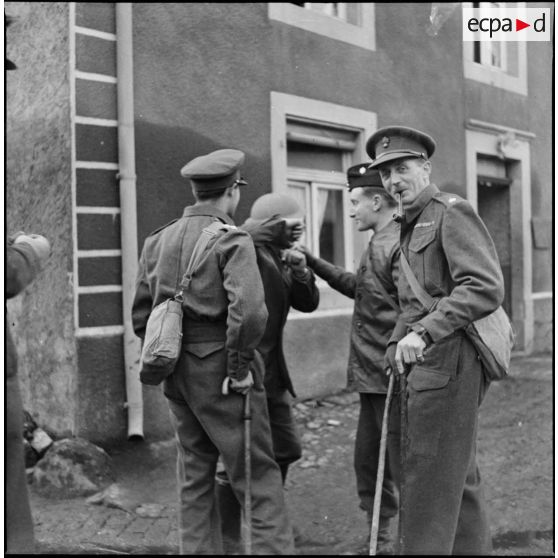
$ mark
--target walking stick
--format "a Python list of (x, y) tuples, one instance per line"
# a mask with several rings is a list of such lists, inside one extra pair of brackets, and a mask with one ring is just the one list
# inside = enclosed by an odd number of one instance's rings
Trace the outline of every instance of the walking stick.
[(250, 394), (250, 390), (244, 395), (244, 411), (243, 415), (244, 423), (244, 432), (245, 470), (246, 484), (244, 498), (244, 506), (245, 520), (244, 525), (245, 533), (244, 531), (245, 554), (252, 555), (252, 513), (251, 490), (251, 421)]
[[(247, 391), (244, 397), (243, 417), (244, 425), (244, 448), (245, 470), (245, 477), (246, 483), (244, 497), (244, 522), (243, 526), (244, 534), (243, 538), (244, 542), (245, 555), (252, 555), (252, 512), (251, 489), (251, 416), (250, 391)], [(229, 392), (229, 386), (230, 378), (226, 377), (222, 385), (222, 393), (226, 396)]]
[(376, 555), (377, 544), (379, 525), (379, 520), (383, 482), (384, 478), (385, 460), (388, 425), (390, 401), (392, 396), (395, 372), (392, 371), (390, 375), (383, 416), (380, 445), (378, 463), (378, 467), (375, 491), (374, 498), (370, 540), (369, 555)]
[(404, 544), (403, 521), (405, 506), (405, 485), (406, 477), (405, 473), (407, 444), (407, 384), (406, 369), (404, 373), (399, 375), (400, 389), (400, 476), (399, 499), (399, 524), (398, 528), (399, 548), (399, 554), (404, 553)]

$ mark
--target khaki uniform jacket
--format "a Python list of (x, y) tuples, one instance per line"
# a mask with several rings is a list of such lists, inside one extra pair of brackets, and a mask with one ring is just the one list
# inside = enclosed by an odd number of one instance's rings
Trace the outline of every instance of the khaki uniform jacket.
[[(263, 287), (257, 265), (254, 246), (250, 237), (247, 233), (236, 228), (227, 232), (208, 244), (206, 253), (184, 296), (183, 343), (188, 345), (187, 349), (201, 358), (224, 347), (227, 352), (227, 374), (232, 378), (240, 380), (245, 377), (254, 358), (254, 352), (264, 333), (268, 314), (265, 304)], [(175, 294), (202, 229), (216, 219), (230, 225), (234, 224), (231, 218), (217, 208), (204, 205), (186, 207), (181, 218), (156, 231), (146, 238), (140, 258), (135, 297), (132, 308), (132, 317), (134, 332), (143, 339), (148, 318), (152, 308)]]
[(419, 284), (433, 297), (439, 299), (434, 311), (429, 313), (415, 296), (403, 272), (399, 276), (399, 300), (402, 311), (390, 341), (397, 342), (406, 335), (409, 326), (418, 323), (426, 329), (435, 343), (463, 328), (471, 322), (489, 314), (501, 304), (504, 296), (503, 278), (495, 246), (483, 222), (467, 201), (457, 195), (441, 192), (434, 184), (430, 184), (419, 195), (411, 207), (406, 210), (405, 219), (401, 226), (401, 249), (406, 256)]
[(398, 317), (398, 313), (386, 300), (382, 291), (378, 286), (379, 280), (397, 305), (397, 285), (399, 273), (399, 225), (394, 222), (390, 222), (375, 233), (361, 259), (359, 267), (356, 273), (349, 272), (324, 260), (312, 257), (308, 257), (308, 265), (334, 289), (355, 300), (351, 331), (348, 370), (348, 387), (363, 393), (386, 394), (388, 381), (383, 368), (384, 358), (387, 345)]

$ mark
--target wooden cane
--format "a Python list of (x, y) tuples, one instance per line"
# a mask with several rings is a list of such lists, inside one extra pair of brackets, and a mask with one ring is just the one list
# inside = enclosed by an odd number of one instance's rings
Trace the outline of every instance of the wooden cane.
[[(245, 479), (246, 483), (244, 495), (244, 511), (243, 536), (245, 555), (252, 555), (252, 512), (251, 489), (251, 414), (250, 391), (247, 391), (244, 397), (243, 417), (244, 425), (244, 449), (245, 471)], [(229, 392), (230, 377), (226, 377), (223, 382), (222, 387), (222, 393), (226, 396)]]
[(398, 528), (399, 554), (404, 553), (404, 542), (403, 521), (405, 509), (405, 481), (406, 477), (405, 473), (406, 463), (407, 441), (407, 426), (408, 422), (407, 405), (407, 379), (406, 375), (407, 371), (406, 368), (404, 373), (399, 375), (400, 389), (400, 472), (399, 495), (399, 523)]
[(243, 416), (244, 422), (245, 476), (246, 484), (244, 498), (244, 531), (245, 555), (252, 555), (252, 513), (251, 490), (251, 420), (250, 394), (249, 390), (244, 397), (244, 411)]
[(385, 459), (387, 439), (389, 412), (390, 403), (392, 395), (395, 374), (393, 371), (390, 375), (383, 416), (379, 454), (378, 461), (378, 466), (372, 516), (370, 540), (369, 555), (376, 555), (379, 526), (379, 520), (385, 465)]

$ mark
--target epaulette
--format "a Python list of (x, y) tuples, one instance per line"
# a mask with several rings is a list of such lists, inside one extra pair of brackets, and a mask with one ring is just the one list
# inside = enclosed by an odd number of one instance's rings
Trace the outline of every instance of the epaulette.
[(232, 230), (236, 230), (237, 228), (236, 226), (227, 224), (217, 220), (214, 221), (204, 229), (211, 236), (216, 236), (220, 232), (228, 232)]
[(446, 207), (450, 207), (455, 203), (459, 201), (463, 201), (463, 198), (458, 195), (452, 193), (442, 192), (441, 191), (434, 194), (433, 199), (444, 205)]
[(179, 220), (177, 219), (175, 219), (171, 221), (149, 233), (148, 236), (151, 236), (156, 234), (170, 225)]

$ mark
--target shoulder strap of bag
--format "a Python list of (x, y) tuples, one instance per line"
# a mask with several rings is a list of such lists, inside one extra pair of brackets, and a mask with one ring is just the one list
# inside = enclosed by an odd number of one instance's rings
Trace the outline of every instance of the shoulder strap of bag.
[(424, 307), (430, 312), (434, 309), (438, 301), (426, 292), (420, 285), (416, 277), (412, 271), (403, 250), (400, 250), (400, 259), (401, 267), (414, 294)]
[(216, 220), (203, 229), (194, 247), (189, 263), (179, 286), (179, 291), (175, 294), (175, 299), (179, 300), (182, 296), (185, 289), (188, 288), (192, 276), (199, 266), (202, 258), (206, 250), (208, 243), (222, 232), (235, 228), (220, 221)]
[(393, 299), (391, 295), (387, 291), (380, 278), (376, 272), (375, 272), (372, 260), (371, 254), (369, 254), (370, 266), (371, 271), (376, 280), (381, 292), (392, 309), (398, 313), (400, 312), (400, 308)]

